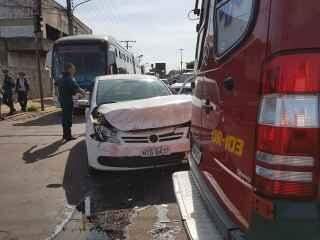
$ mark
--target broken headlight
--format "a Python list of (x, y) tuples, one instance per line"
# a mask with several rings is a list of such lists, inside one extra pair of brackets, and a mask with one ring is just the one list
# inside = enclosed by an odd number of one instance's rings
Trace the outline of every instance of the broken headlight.
[(94, 126), (94, 132), (95, 130), (94, 138), (98, 141), (103, 142), (114, 143), (119, 144), (120, 142), (120, 138), (119, 138), (117, 129), (116, 129), (109, 123), (105, 119), (103, 115), (102, 114), (98, 114), (97, 118), (95, 119)]

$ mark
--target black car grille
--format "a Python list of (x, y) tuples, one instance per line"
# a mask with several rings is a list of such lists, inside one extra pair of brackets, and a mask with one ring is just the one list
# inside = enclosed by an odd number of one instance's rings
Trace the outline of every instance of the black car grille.
[(149, 157), (143, 158), (145, 157), (99, 157), (98, 160), (99, 164), (110, 167), (116, 167), (135, 168), (143, 167), (158, 166), (170, 164), (177, 164), (181, 163), (181, 161), (185, 159), (185, 153), (176, 153), (167, 156)]
[(125, 143), (156, 143), (154, 142), (152, 142), (150, 139), (151, 136), (157, 136), (157, 140), (158, 139), (156, 142), (164, 142), (169, 141), (178, 140), (182, 138), (184, 134), (183, 132), (169, 132), (169, 133), (157, 135), (155, 134), (151, 134), (147, 136), (126, 136), (122, 137), (122, 138)]

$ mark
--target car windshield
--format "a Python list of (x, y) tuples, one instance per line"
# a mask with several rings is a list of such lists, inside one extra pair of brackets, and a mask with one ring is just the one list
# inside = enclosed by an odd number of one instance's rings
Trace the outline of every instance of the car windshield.
[(110, 103), (114, 103), (119, 102), (135, 100), (150, 98), (160, 96), (164, 96), (171, 95), (170, 90), (160, 81), (155, 79), (141, 80), (122, 80), (117, 79), (113, 80), (102, 80), (98, 82), (97, 91), (97, 96), (96, 100), (98, 105)]

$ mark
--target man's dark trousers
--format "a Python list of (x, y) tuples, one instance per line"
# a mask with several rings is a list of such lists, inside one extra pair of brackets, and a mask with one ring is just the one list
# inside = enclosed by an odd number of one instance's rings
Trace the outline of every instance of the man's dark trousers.
[(62, 101), (61, 103), (62, 111), (62, 119), (63, 133), (63, 137), (64, 139), (72, 137), (71, 136), (71, 132), (73, 113), (73, 102), (66, 101)]
[(13, 113), (15, 111), (14, 107), (13, 98), (13, 94), (9, 92), (10, 93), (4, 93), (3, 96), (3, 101), (10, 109), (10, 113)]
[(23, 91), (19, 91), (17, 92), (18, 96), (18, 101), (21, 107), (22, 111), (26, 111), (27, 103), (27, 92)]

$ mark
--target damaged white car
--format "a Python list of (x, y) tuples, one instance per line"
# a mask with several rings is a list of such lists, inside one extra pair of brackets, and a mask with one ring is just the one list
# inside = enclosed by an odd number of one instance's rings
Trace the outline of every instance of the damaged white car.
[(168, 87), (158, 79), (152, 76), (142, 75), (113, 75), (96, 78), (94, 89), (93, 89), (90, 107), (86, 115), (86, 140), (88, 156), (88, 164), (91, 171), (98, 170), (133, 170), (167, 166), (180, 164), (186, 161), (186, 156), (190, 149), (189, 136), (189, 132), (191, 116), (191, 97), (186, 95), (172, 95)]

